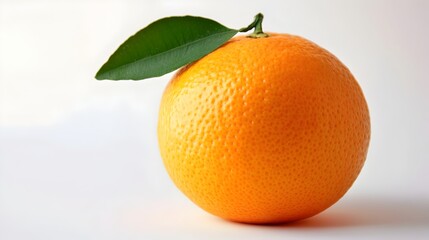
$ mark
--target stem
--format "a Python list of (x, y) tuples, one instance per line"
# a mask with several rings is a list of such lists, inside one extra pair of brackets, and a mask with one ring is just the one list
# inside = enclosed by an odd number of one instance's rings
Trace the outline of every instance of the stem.
[(254, 32), (247, 37), (256, 38), (262, 38), (270, 36), (262, 31), (262, 22), (264, 17), (262, 13), (258, 13), (255, 17), (253, 22), (249, 25), (247, 27), (239, 29), (239, 32), (246, 32), (254, 28)]

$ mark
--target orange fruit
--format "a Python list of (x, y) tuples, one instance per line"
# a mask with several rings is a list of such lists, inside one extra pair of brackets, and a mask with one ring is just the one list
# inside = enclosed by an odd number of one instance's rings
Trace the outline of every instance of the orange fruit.
[(332, 53), (305, 39), (297, 36), (271, 33), (267, 38), (236, 37), (203, 58), (179, 70), (165, 89), (160, 108), (158, 128), (159, 147), (164, 164), (170, 176), (179, 189), (191, 200), (205, 210), (217, 216), (234, 221), (249, 223), (277, 223), (298, 220), (312, 216), (326, 209), (342, 197), (355, 181), (365, 161), (370, 137), (370, 122), (368, 108), (363, 94), (358, 84), (348, 69)]

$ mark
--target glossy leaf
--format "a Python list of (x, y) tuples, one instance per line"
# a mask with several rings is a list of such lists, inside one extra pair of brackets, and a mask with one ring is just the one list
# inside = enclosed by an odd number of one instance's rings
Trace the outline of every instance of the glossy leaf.
[(101, 68), (96, 75), (96, 79), (101, 80), (107, 79), (114, 80), (120, 80), (124, 79), (139, 80), (163, 75), (201, 58), (216, 49), (235, 35), (238, 31), (224, 26), (215, 21), (201, 17), (187, 16), (181, 16), (177, 17), (170, 17), (161, 19), (152, 23), (132, 36), (121, 45)]

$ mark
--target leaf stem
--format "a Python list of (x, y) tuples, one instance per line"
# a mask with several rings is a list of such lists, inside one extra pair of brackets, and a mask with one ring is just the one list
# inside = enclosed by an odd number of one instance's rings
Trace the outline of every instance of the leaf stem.
[(242, 28), (237, 31), (242, 32), (246, 32), (254, 28), (254, 32), (247, 37), (256, 38), (262, 38), (270, 36), (262, 31), (262, 22), (264, 17), (262, 13), (258, 13), (255, 17), (253, 22), (246, 27)]

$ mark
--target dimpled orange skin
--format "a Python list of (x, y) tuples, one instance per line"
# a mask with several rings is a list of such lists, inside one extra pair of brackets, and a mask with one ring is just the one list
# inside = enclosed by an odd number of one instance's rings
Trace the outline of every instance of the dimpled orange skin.
[(348, 69), (332, 54), (306, 39), (292, 35), (271, 33), (267, 38), (236, 37), (203, 58), (181, 69), (168, 84), (162, 98), (159, 117), (158, 131), (159, 145), (164, 164), (170, 176), (178, 188), (198, 206), (215, 215), (229, 220), (247, 223), (266, 224), (289, 222), (313, 216), (332, 205), (345, 194), (357, 177), (365, 161), (370, 137), (370, 124), (368, 108), (361, 89)]

